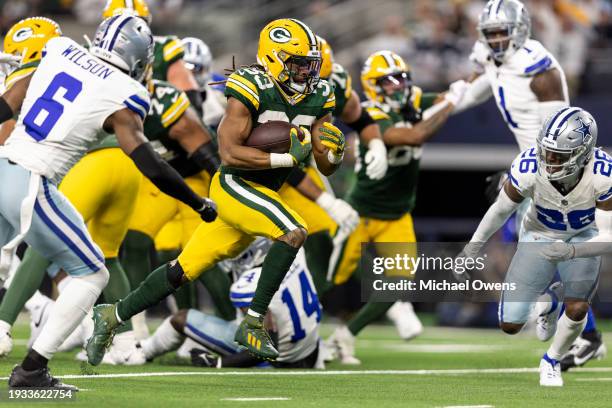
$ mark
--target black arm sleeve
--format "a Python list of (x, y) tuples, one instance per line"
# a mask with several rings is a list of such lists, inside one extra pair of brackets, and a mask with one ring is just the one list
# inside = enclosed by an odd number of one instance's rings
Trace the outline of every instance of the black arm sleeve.
[(186, 184), (181, 176), (166, 162), (155, 152), (150, 143), (143, 143), (132, 152), (130, 156), (139, 170), (157, 187), (164, 193), (185, 203), (193, 209), (197, 211), (203, 207), (204, 203), (201, 197), (194, 193), (192, 189)]
[(199, 169), (203, 169), (207, 171), (212, 177), (219, 167), (221, 163), (216, 149), (212, 142), (207, 143), (203, 144), (194, 151), (189, 158)]
[(292, 170), (286, 180), (287, 183), (293, 187), (296, 188), (306, 176), (306, 174), (303, 169), (302, 169), (298, 167), (293, 167)]
[(193, 108), (198, 112), (199, 118), (202, 118), (203, 114), (203, 104), (204, 100), (203, 100), (201, 92), (198, 90), (187, 90), (189, 91), (184, 91), (188, 98)]
[(14, 114), (11, 108), (5, 100), (4, 98), (0, 97), (0, 123), (3, 123), (8, 120), (12, 118), (13, 118)]
[(362, 130), (368, 126), (376, 123), (371, 117), (367, 111), (366, 109), (362, 109), (360, 117), (354, 122), (346, 124), (354, 130), (360, 134)]

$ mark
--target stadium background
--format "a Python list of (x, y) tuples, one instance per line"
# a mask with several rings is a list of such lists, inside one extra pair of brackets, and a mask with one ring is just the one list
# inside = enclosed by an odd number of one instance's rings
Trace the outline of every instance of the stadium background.
[[(473, 0), (317, 0), (313, 1), (245, 0), (148, 0), (153, 19), (153, 33), (200, 37), (210, 46), (214, 57), (214, 71), (221, 72), (230, 67), (254, 62), (259, 30), (271, 19), (288, 16), (304, 19), (314, 31), (328, 40), (335, 52), (335, 59), (351, 72), (355, 89), (360, 92), (359, 70), (367, 55), (381, 49), (389, 49), (403, 56), (412, 68), (414, 82), (426, 91), (442, 91), (454, 80), (468, 77), (474, 68), (467, 58), (477, 35), (475, 28), (478, 15), (485, 1)], [(512, 135), (501, 118), (492, 98), (485, 104), (453, 117), (424, 149), (417, 205), (414, 212), (416, 232), (420, 241), (460, 241), (469, 239), (488, 205), (484, 197), (485, 177), (508, 166), (518, 149)], [(532, 19), (532, 36), (542, 42), (557, 58), (565, 70), (569, 82), (572, 103), (591, 111), (599, 123), (599, 145), (612, 152), (612, 100), (612, 0), (526, 0)], [(59, 22), (65, 35), (80, 40), (83, 34), (92, 35), (98, 23), (105, 0), (0, 0), (0, 31), (4, 34), (13, 23), (24, 17), (37, 15), (50, 16)], [(416, 309), (436, 312), (440, 324), (496, 326), (495, 304), (461, 305), (419, 304)], [(323, 301), (330, 314), (348, 314), (359, 306), (359, 283), (354, 279), (347, 284), (328, 293)], [(348, 157), (342, 171), (331, 179), (340, 197), (352, 180), (352, 158)], [(612, 317), (612, 304), (597, 302), (594, 309), (600, 317)], [(612, 288), (600, 287), (600, 295), (612, 296)], [(610, 273), (609, 262), (602, 268), (602, 276)]]

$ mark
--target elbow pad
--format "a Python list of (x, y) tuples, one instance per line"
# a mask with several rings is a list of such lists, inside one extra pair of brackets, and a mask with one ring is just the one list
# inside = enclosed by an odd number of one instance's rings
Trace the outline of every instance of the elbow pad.
[(369, 114), (366, 109), (362, 109), (360, 117), (354, 122), (351, 123), (347, 123), (347, 125), (357, 132), (360, 133), (368, 126), (376, 123)]
[(199, 169), (203, 169), (213, 176), (219, 167), (221, 163), (219, 158), (218, 153), (212, 142), (207, 142), (199, 147), (193, 152), (189, 158)]

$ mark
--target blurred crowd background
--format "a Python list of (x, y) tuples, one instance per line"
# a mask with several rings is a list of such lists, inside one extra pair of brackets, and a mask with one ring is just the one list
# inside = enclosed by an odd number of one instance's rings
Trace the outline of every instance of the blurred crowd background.
[[(360, 92), (359, 71), (366, 57), (374, 51), (389, 49), (403, 56), (410, 65), (414, 82), (426, 91), (443, 91), (454, 80), (469, 77), (474, 68), (468, 57), (478, 36), (476, 29), (477, 19), (486, 1), (480, 0), (147, 0), (153, 16), (153, 33), (201, 37), (210, 47), (214, 57), (214, 70), (222, 73), (225, 68), (254, 62), (259, 31), (271, 19), (289, 16), (305, 20), (317, 34), (326, 38), (334, 50), (335, 59), (351, 72), (355, 89)], [(500, 116), (493, 100), (454, 117), (424, 149), (418, 199), (414, 215), (418, 241), (459, 241), (468, 240), (488, 206), (483, 194), (486, 176), (507, 167), (518, 152), (515, 140)], [(556, 57), (564, 68), (570, 87), (572, 104), (584, 107), (593, 113), (599, 125), (599, 145), (612, 146), (612, 100), (612, 0), (524, 0), (532, 19), (532, 37), (542, 42)], [(39, 15), (52, 17), (59, 22), (65, 35), (80, 41), (84, 33), (91, 37), (100, 20), (105, 0), (0, 0), (0, 33), (4, 34), (12, 24), (25, 17)], [(438, 310), (441, 322), (460, 324), (495, 324), (495, 305), (464, 305), (440, 304)], [(354, 309), (359, 303), (358, 282), (351, 282), (330, 294), (335, 300), (328, 303), (328, 310), (341, 312), (343, 308)], [(331, 181), (341, 196), (353, 178), (350, 162)], [(612, 316), (612, 304), (602, 303), (596, 308), (600, 314)], [(612, 296), (612, 283), (605, 288), (606, 296)], [(466, 319), (456, 319), (459, 313), (466, 313)], [(349, 299), (344, 304), (336, 299)], [(420, 306), (429, 309), (437, 306)]]

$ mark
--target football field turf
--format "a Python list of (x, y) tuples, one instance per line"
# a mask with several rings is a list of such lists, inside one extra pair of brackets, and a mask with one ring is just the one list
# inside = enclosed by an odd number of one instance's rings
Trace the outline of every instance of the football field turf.
[[(274, 370), (202, 369), (191, 366), (170, 354), (142, 367), (84, 366), (73, 358), (76, 352), (58, 354), (50, 366), (54, 375), (65, 376), (65, 382), (74, 384), (81, 388), (74, 402), (66, 402), (72, 407), (131, 407), (206, 406), (282, 407), (296, 406), (337, 407), (371, 406), (380, 408), (393, 406), (412, 407), (484, 406), (505, 407), (608, 407), (612, 406), (612, 359), (592, 362), (585, 368), (564, 374), (565, 387), (558, 389), (544, 389), (538, 385), (537, 365), (547, 346), (534, 339), (533, 331), (512, 338), (494, 330), (427, 327), (425, 333), (414, 341), (404, 342), (398, 338), (393, 327), (380, 325), (367, 328), (357, 341), (357, 357), (362, 360), (362, 366), (343, 366), (337, 363), (329, 364), (327, 370)], [(14, 332), (16, 346), (9, 358), (0, 360), (0, 375), (4, 384), (11, 369), (24, 355), (28, 331), (26, 325), (20, 325)], [(606, 323), (604, 337), (612, 348), (612, 326)], [(332, 327), (324, 326), (323, 334), (328, 335)], [(54, 402), (43, 405), (58, 406)], [(11, 406), (22, 406), (12, 401)]]

